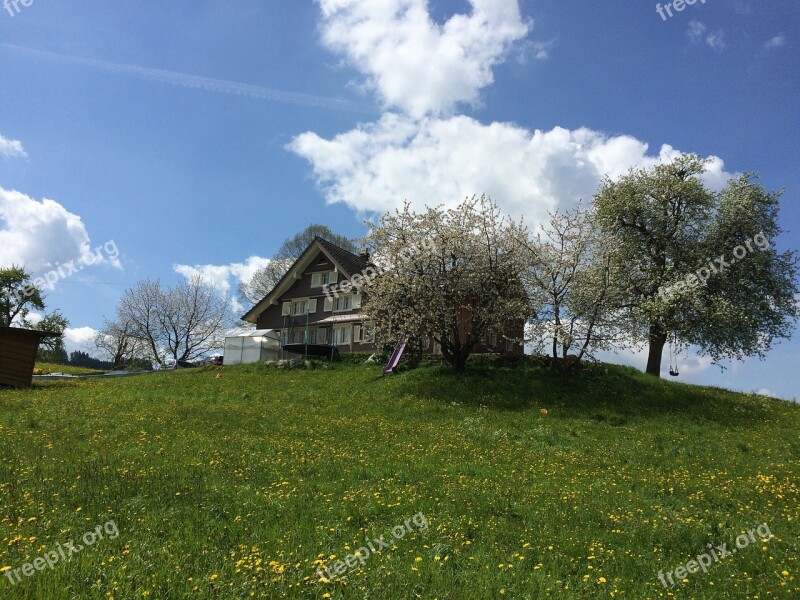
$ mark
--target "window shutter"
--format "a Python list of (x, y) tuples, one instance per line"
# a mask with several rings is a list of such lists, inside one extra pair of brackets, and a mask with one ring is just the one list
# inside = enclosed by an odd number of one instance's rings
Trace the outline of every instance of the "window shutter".
[(356, 343), (360, 343), (361, 341), (361, 333), (362, 329), (360, 325), (354, 325), (353, 330), (353, 342)]
[(327, 296), (324, 300), (324, 312), (332, 312), (333, 308), (333, 299), (328, 297)]
[(311, 287), (320, 287), (321, 285), (321, 274), (319, 273), (313, 273), (311, 279)]
[(352, 307), (353, 309), (360, 308), (361, 306), (361, 294), (354, 294), (353, 297), (352, 303)]
[(291, 311), (292, 305), (291, 301), (286, 301), (288, 302), (283, 302), (282, 309), (282, 316), (287, 316), (291, 314)]
[(317, 310), (317, 299), (310, 299), (309, 301), (308, 308), (308, 312), (311, 314), (315, 314)]

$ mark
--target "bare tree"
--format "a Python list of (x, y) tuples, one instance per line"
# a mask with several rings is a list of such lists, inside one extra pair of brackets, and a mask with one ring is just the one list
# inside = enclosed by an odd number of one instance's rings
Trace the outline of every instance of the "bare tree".
[(606, 244), (592, 225), (591, 214), (579, 207), (572, 210), (551, 212), (549, 223), (527, 243), (530, 257), (530, 267), (526, 276), (531, 297), (536, 305), (541, 307), (533, 326), (534, 340), (549, 346), (553, 366), (567, 372), (573, 369), (585, 356), (591, 356), (594, 351), (614, 347), (619, 341), (618, 294), (611, 277), (613, 248)]
[(143, 281), (124, 293), (117, 310), (118, 320), (130, 325), (130, 335), (144, 346), (153, 359), (163, 364), (165, 357), (169, 356), (176, 360), (194, 360), (213, 350), (221, 348), (224, 343), (224, 333), (232, 324), (228, 299), (219, 297), (214, 288), (197, 275), (189, 281), (167, 290), (162, 290), (160, 281)]
[(105, 320), (103, 327), (99, 330), (94, 339), (94, 345), (100, 352), (112, 362), (112, 369), (124, 369), (137, 359), (143, 358), (143, 344), (141, 340), (134, 336), (134, 329), (130, 323), (123, 321), (111, 321)]
[(241, 282), (238, 287), (238, 294), (241, 301), (245, 304), (255, 305), (263, 299), (278, 283), (294, 262), (295, 259), (281, 259), (273, 258), (266, 266), (258, 270), (248, 282)]

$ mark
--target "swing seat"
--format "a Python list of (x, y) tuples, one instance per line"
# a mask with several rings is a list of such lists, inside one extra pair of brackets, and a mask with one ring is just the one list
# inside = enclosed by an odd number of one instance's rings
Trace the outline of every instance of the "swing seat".
[(670, 368), (669, 373), (670, 376), (677, 377), (679, 376), (679, 372)]

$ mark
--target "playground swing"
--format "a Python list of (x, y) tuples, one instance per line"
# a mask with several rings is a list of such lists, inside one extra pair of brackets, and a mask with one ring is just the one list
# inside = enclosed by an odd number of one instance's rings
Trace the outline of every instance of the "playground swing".
[[(679, 360), (676, 340), (674, 335), (673, 337), (673, 341), (669, 343), (669, 375), (675, 377), (679, 377), (679, 369), (678, 364)], [(674, 354), (675, 354), (674, 369), (673, 366), (673, 347), (676, 347)]]

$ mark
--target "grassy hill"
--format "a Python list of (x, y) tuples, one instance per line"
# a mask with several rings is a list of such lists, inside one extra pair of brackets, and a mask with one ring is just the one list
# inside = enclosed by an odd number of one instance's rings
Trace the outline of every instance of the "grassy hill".
[(40, 369), (45, 373), (62, 373), (74, 375), (99, 374), (103, 373), (103, 371), (83, 367), (79, 367), (68, 365), (63, 365), (52, 363), (37, 362), (35, 365), (35, 369)]
[[(331, 369), (280, 371), (258, 365), (154, 374), (118, 380), (47, 382), (27, 391), (0, 391), (0, 569), (1, 598), (538, 598), (800, 598), (800, 406), (764, 398), (653, 380), (631, 369), (600, 365), (568, 383), (543, 369), (474, 368), (461, 375), (430, 366), (382, 380), (374, 367), (338, 365)], [(739, 535), (744, 546), (667, 590), (657, 578), (706, 552), (708, 544), (735, 549)], [(12, 585), (13, 570), (71, 540), (87, 548)], [(91, 547), (80, 540), (85, 532), (95, 532)]]

